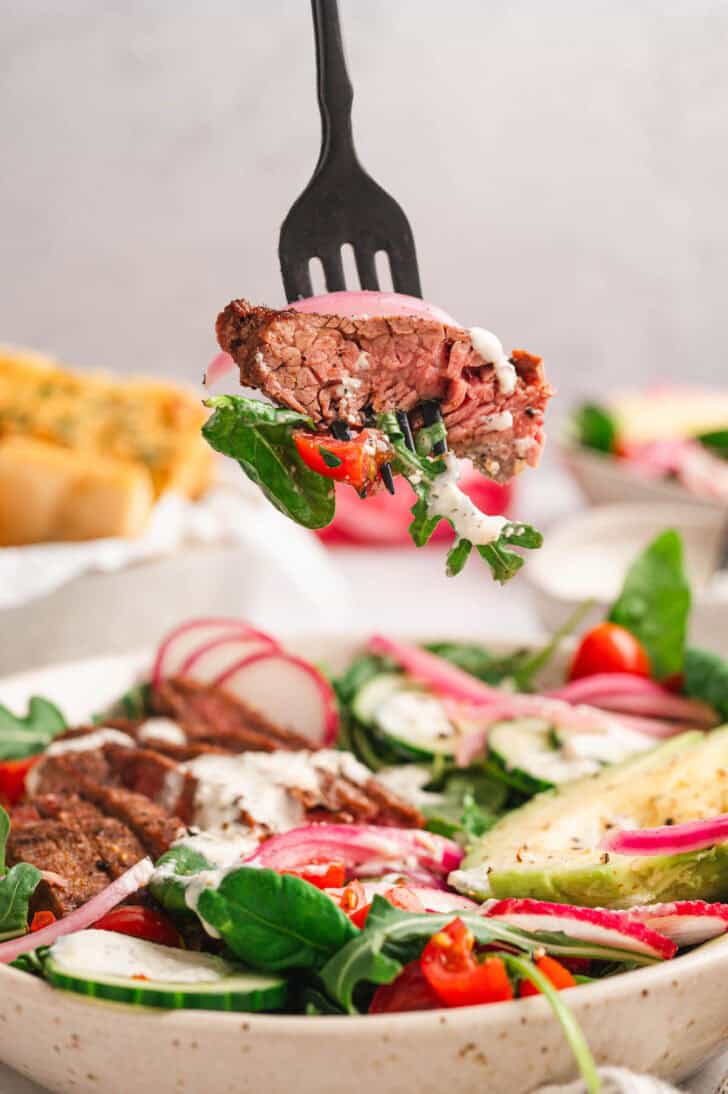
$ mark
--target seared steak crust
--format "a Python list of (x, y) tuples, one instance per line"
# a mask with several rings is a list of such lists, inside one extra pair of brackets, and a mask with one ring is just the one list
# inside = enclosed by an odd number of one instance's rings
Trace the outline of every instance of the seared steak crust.
[(542, 448), (544, 410), (552, 392), (545, 380), (541, 358), (516, 350), (510, 358), (517, 374), (514, 391), (502, 390), (496, 371), (475, 349), (468, 331), (419, 316), (353, 318), (300, 313), (290, 308), (278, 311), (235, 300), (217, 318), (217, 335), (220, 346), (231, 355), (239, 367), (242, 385), (259, 389), (277, 403), (310, 416), (316, 425), (324, 429), (339, 418), (354, 427), (364, 426), (367, 411), (413, 410), (423, 400), (435, 400), (440, 404), (451, 447), (458, 455), (471, 458), (491, 479), (507, 481), (527, 464), (536, 465)]

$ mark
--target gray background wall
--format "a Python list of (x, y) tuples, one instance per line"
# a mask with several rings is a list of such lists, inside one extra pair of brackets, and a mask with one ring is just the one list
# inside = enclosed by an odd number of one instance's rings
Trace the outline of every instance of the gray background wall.
[[(718, 0), (342, 0), (342, 16), (356, 92), (355, 127), (363, 162), (408, 210), (418, 242), (424, 292), (465, 321), (492, 327), (508, 342), (543, 352), (564, 396), (614, 383), (669, 376), (716, 381), (726, 376), (728, 237), (728, 2)], [(319, 145), (309, 6), (306, 0), (132, 0), (111, 5), (87, 0), (0, 0), (0, 340), (39, 345), (80, 364), (163, 372), (196, 379), (213, 349), (212, 322), (219, 307), (236, 294), (275, 304), (283, 301), (275, 254), (279, 222), (312, 171)]]

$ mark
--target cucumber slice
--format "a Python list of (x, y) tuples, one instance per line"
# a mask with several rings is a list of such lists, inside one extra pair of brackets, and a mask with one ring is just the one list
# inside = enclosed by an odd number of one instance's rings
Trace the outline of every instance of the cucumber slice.
[(602, 764), (590, 757), (566, 757), (558, 736), (548, 721), (537, 718), (522, 718), (492, 726), (488, 738), (490, 757), (511, 776), (525, 793), (534, 794), (551, 787), (599, 771)]
[(49, 950), (43, 961), (44, 977), (54, 986), (92, 997), (118, 1002), (170, 1009), (194, 1009), (254, 1012), (282, 1010), (286, 1005), (288, 989), (285, 979), (275, 975), (253, 973), (214, 955), (171, 948), (113, 932), (90, 929), (59, 938)]
[(391, 695), (402, 690), (411, 690), (411, 685), (402, 674), (392, 673), (380, 673), (370, 678), (358, 691), (352, 702), (352, 712), (358, 721), (368, 726), (375, 726), (377, 710)]

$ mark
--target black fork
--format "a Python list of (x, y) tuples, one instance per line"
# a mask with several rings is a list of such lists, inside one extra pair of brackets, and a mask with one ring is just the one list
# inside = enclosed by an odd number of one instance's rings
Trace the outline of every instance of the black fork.
[(332, 292), (346, 290), (341, 246), (350, 244), (353, 250), (361, 288), (375, 291), (381, 289), (374, 259), (379, 251), (388, 256), (394, 291), (420, 297), (421, 292), (414, 240), (407, 217), (399, 205), (361, 166), (355, 150), (351, 120), (353, 89), (347, 71), (338, 12), (337, 0), (312, 0), (316, 45), (318, 98), (322, 123), (321, 152), (311, 181), (292, 207), (282, 225), (279, 242), (279, 258), (286, 296), (289, 302), (312, 295), (310, 260), (318, 257), (322, 263), (327, 291)]

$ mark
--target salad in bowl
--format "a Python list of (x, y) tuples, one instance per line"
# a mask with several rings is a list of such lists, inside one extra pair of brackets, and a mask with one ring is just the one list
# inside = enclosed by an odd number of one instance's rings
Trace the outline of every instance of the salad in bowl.
[(580, 986), (673, 959), (728, 930), (728, 728), (728, 664), (718, 656), (685, 645), (690, 599), (679, 538), (668, 530), (635, 561), (608, 618), (583, 636), (568, 660), (567, 679), (541, 684), (564, 634), (539, 650), (501, 650), (451, 641), (414, 645), (382, 634), (369, 637), (342, 672), (289, 653), (275, 638), (234, 619), (197, 619), (166, 636), (135, 686), (85, 725), (69, 726), (51, 696), (31, 700), (26, 715), (0, 710), (0, 939), (0, 960), (63, 991), (135, 1008), (334, 1016), (369, 1015), (488, 1006), (542, 993), (558, 1015), (590, 1091), (600, 1086), (588, 1043), (569, 1013), (569, 993)]

